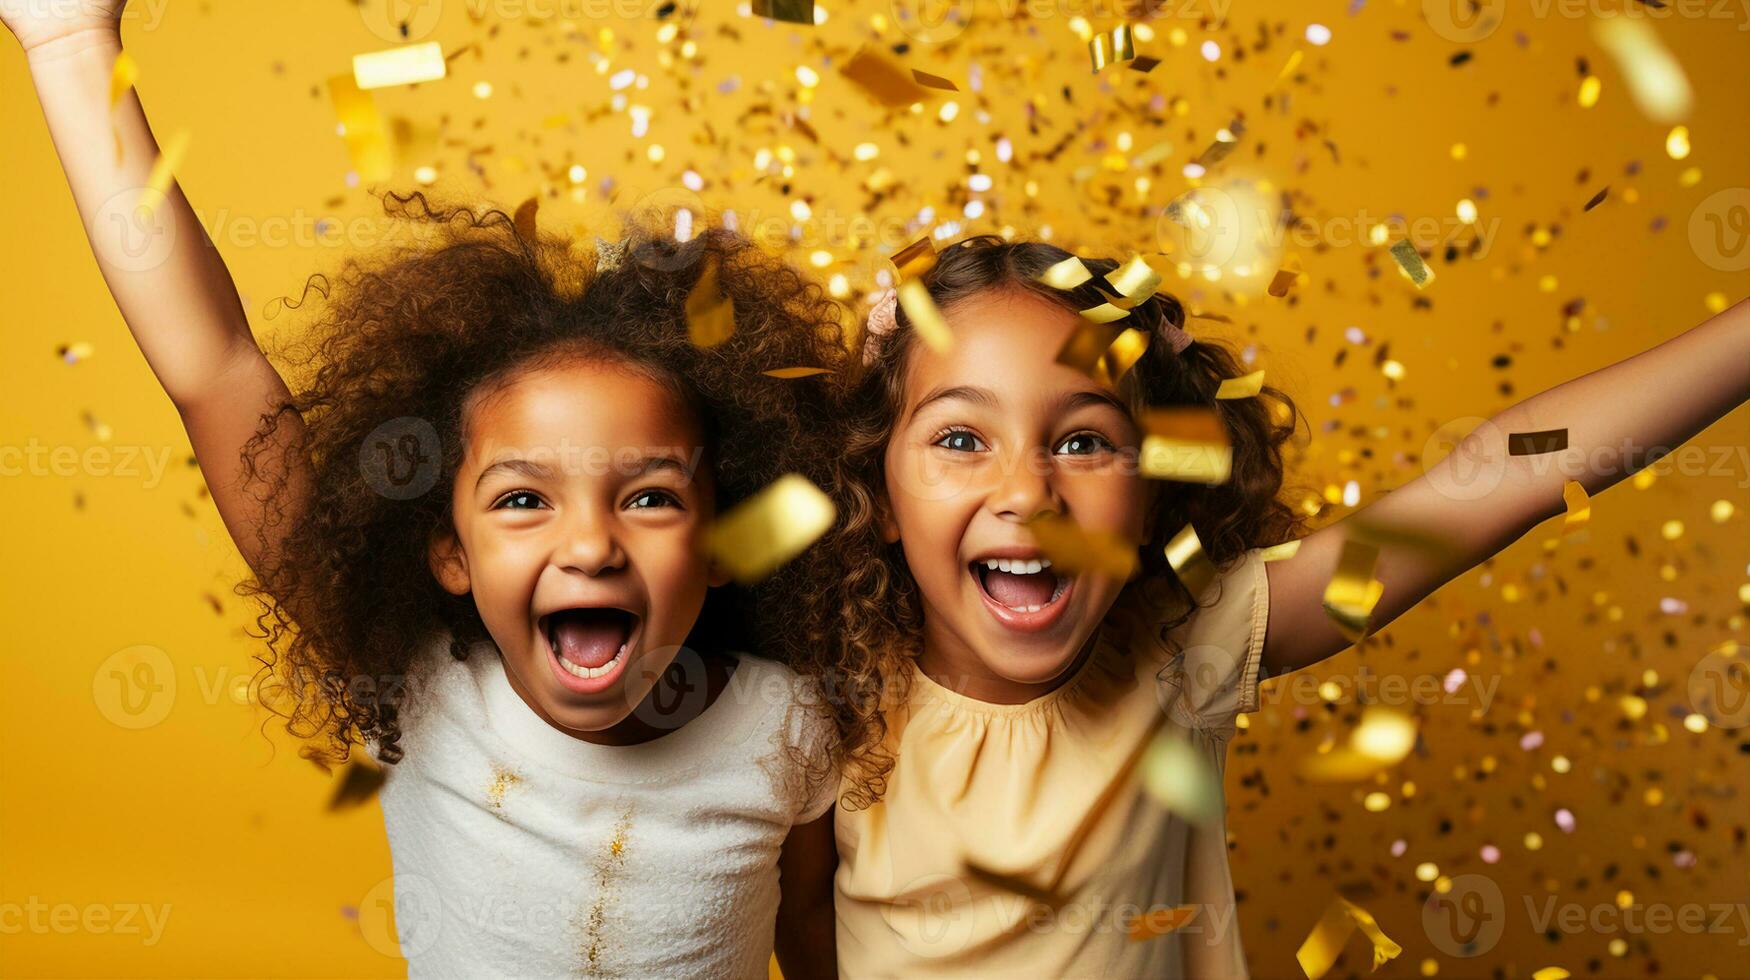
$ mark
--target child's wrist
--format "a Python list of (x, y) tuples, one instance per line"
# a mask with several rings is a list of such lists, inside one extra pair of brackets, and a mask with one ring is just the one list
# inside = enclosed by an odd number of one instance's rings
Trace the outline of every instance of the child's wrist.
[(28, 64), (33, 68), (57, 64), (76, 59), (81, 55), (93, 51), (104, 52), (112, 56), (122, 48), (118, 25), (105, 24), (87, 27), (48, 39), (24, 49)]

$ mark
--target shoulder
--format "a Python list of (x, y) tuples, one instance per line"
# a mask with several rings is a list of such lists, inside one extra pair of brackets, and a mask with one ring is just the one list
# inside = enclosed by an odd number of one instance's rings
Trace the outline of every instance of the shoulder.
[[(445, 731), (479, 731), (486, 726), (487, 713), (485, 687), (481, 673), (483, 668), (496, 668), (495, 650), (488, 644), (477, 644), (462, 658), (456, 657), (448, 632), (439, 632), (421, 639), (404, 675), (370, 679), (379, 692), (399, 698), (398, 722), (401, 733), (399, 745), (407, 758), (415, 757), (421, 744), (443, 739)], [(369, 746), (376, 757), (381, 747), (374, 740)]]
[(791, 809), (794, 823), (806, 822), (822, 815), (832, 804), (837, 781), (833, 777), (832, 755), (837, 731), (814, 682), (783, 664), (757, 656), (743, 655), (724, 697), (734, 696), (761, 716), (757, 726), (768, 749), (758, 762), (773, 780), (776, 789)]
[(1268, 618), (1269, 589), (1262, 549), (1250, 549), (1219, 569), (1197, 595), (1195, 605), (1188, 610), (1172, 597), (1178, 593), (1164, 582), (1139, 583), (1138, 594), (1130, 604), (1131, 628), (1137, 634), (1132, 648), (1158, 658), (1176, 677), (1186, 704), (1198, 726), (1216, 730), (1231, 730), (1236, 714), (1256, 710), (1261, 656)]

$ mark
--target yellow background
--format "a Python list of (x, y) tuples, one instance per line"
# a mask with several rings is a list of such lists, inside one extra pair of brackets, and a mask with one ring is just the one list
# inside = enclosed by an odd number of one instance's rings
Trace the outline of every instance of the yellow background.
[[(1116, 4), (963, 1), (971, 26), (948, 43), (913, 43), (902, 62), (959, 81), (961, 93), (932, 92), (919, 112), (886, 113), (835, 72), (864, 39), (904, 42), (887, 3), (831, 4), (820, 27), (769, 26), (715, 3), (672, 37), (637, 3), (427, 3), (414, 6), (414, 40), (440, 42), (451, 57), (448, 79), (374, 95), (399, 135), (394, 187), (412, 187), (419, 166), (448, 194), (510, 206), (541, 191), (543, 227), (613, 235), (617, 212), (650, 195), (683, 201), (682, 172), (702, 175), (701, 197), (774, 245), (796, 227), (795, 256), (860, 293), (881, 253), (916, 238), (919, 209), (950, 221), (970, 197), (988, 209), (962, 228), (1042, 235), (1089, 253), (1161, 250), (1159, 210), (1191, 185), (1181, 169), (1240, 114), (1247, 132), (1208, 183), (1249, 182), (1274, 210), (1283, 192), (1327, 247), (1290, 241), (1304, 272), (1289, 301), (1261, 296), (1277, 255), (1230, 263), (1221, 282), (1167, 277), (1194, 307), (1234, 319), (1192, 329), (1241, 339), (1311, 416), (1313, 434), (1293, 477), (1314, 498), (1357, 480), (1362, 502), (1415, 476), (1429, 434), (1669, 338), (1747, 291), (1730, 244), (1691, 247), (1690, 224), (1746, 206), (1750, 168), (1750, 17), (1741, 5), (1686, 5), (1652, 21), (1697, 88), (1688, 160), (1665, 155), (1666, 129), (1635, 110), (1618, 67), (1591, 41), (1590, 20), (1629, 4), (1511, 4), (1499, 29), (1469, 45), (1440, 36), (1419, 4), (1176, 3), (1163, 8), (1141, 50), (1163, 60), (1153, 72), (1090, 74), (1075, 15), (1102, 29), (1119, 22)], [(201, 488), (176, 416), (144, 366), (94, 268), (17, 49), (0, 44), (5, 143), (0, 447), (139, 447), (171, 461), (160, 482), (90, 457), (72, 473), (8, 472), (0, 487), (0, 971), (8, 975), (378, 976), (401, 973), (382, 912), (390, 863), (376, 806), (325, 813), (332, 784), (231, 687), (254, 668), (246, 607), (229, 590), (243, 570)], [(1463, 668), (1500, 684), (1487, 717), (1455, 702), (1419, 706), (1425, 747), (1374, 785), (1307, 786), (1294, 762), (1352, 726), (1355, 703), (1273, 692), (1233, 745), (1228, 790), (1243, 933), (1258, 977), (1298, 976), (1293, 950), (1338, 892), (1371, 911), (1406, 951), (1379, 975), (1526, 976), (1545, 965), (1604, 976), (1750, 974), (1741, 919), (1724, 935), (1580, 930), (1550, 942), (1530, 925), (1523, 903), (1741, 903), (1746, 900), (1746, 731), (1684, 730), (1689, 673), (1707, 651), (1744, 633), (1746, 441), (1742, 408), (1698, 437), (1705, 473), (1665, 474), (1600, 496), (1587, 534), (1555, 544), (1557, 528), (1542, 527), (1387, 630), (1381, 640), (1312, 672), (1352, 688), (1359, 668), (1407, 679)], [(344, 179), (349, 165), (324, 86), (360, 52), (387, 47), (384, 2), (158, 5), (136, 9), (123, 30), (157, 134), (191, 134), (181, 181), (234, 273), (259, 337), (271, 343), (295, 322), (262, 315), (268, 300), (384, 237), (379, 204)], [(1498, 946), (1467, 960), (1438, 949), (1421, 916), (1424, 861), (1446, 876), (1487, 872), (1505, 893), (1507, 922)], [(1390, 215), (1435, 222), (1435, 240), (1486, 237), (1480, 255), (1432, 264), (1439, 278), (1419, 297), (1365, 232)], [(105, 928), (15, 928), (32, 903), (111, 910), (135, 904), (170, 907), (159, 942)], [(627, 103), (652, 110), (643, 138), (609, 84), (630, 67)], [(1603, 82), (1597, 107), (1579, 107), (1580, 58)], [(1366, 973), (1366, 949), (1355, 939), (1337, 972)], [(83, 340), (93, 356), (66, 365), (56, 347)], [(1335, 33), (1323, 48), (1300, 40), (1312, 20)], [(1476, 229), (1452, 219), (1461, 197), (1478, 204)], [(1377, 365), (1384, 344), (1405, 375), (1394, 384)], [(164, 651), (157, 668), (133, 666), (138, 645)], [(1285, 83), (1275, 77), (1296, 47), (1306, 59)], [(1133, 160), (1162, 141), (1171, 145), (1151, 169)], [(1376, 789), (1394, 802), (1378, 814), (1359, 802)], [(1694, 869), (1674, 867), (1670, 844), (1694, 852)], [(161, 688), (117, 700), (135, 676)], [(1626, 716), (1624, 695), (1645, 697), (1645, 717)], [(989, 192), (967, 193), (972, 172), (993, 176)], [(996, 136), (1012, 139), (1015, 161), (996, 160)], [(1571, 835), (1553, 822), (1560, 806), (1578, 818)], [(1709, 509), (1724, 498), (1738, 510), (1718, 524)], [(1610, 198), (1590, 214), (1580, 207), (1606, 184)], [(1222, 45), (1218, 63), (1197, 54), (1205, 39)], [(861, 141), (879, 144), (878, 159), (853, 158)], [(790, 124), (803, 105), (813, 135)], [(345, 230), (317, 239), (323, 217)], [(977, 61), (984, 91), (966, 91)], [(796, 65), (820, 74), (807, 91)]]

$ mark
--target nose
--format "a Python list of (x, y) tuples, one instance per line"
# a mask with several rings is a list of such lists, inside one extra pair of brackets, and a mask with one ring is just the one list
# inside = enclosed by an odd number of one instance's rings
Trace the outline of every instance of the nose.
[(988, 500), (985, 507), (997, 516), (1012, 521), (1023, 522), (1048, 514), (1058, 514), (1061, 510), (1061, 503), (1054, 481), (1054, 469), (1046, 452), (1036, 447), (1005, 460), (1003, 475)]
[(625, 555), (611, 522), (594, 512), (578, 510), (562, 529), (563, 538), (557, 546), (554, 563), (566, 571), (575, 571), (592, 577), (604, 575), (624, 568), (626, 563)]

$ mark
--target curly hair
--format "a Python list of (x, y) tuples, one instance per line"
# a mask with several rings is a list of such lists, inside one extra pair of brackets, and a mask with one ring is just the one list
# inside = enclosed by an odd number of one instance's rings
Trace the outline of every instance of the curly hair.
[[(456, 657), (489, 637), (471, 596), (452, 596), (438, 584), (427, 562), (432, 537), (451, 530), (451, 491), (464, 451), (469, 396), (557, 358), (578, 355), (624, 363), (676, 392), (699, 413), (720, 511), (790, 471), (827, 483), (830, 431), (814, 424), (833, 403), (828, 384), (818, 377), (783, 380), (764, 371), (814, 366), (838, 374), (846, 366), (839, 307), (816, 286), (739, 236), (714, 228), (683, 244), (652, 234), (602, 249), (624, 255), (611, 270), (588, 245), (534, 232), (502, 210), (435, 206), (418, 193), (384, 196), (385, 212), (414, 231), (417, 244), (348, 259), (334, 279), (313, 275), (304, 289), (326, 299), (311, 330), (275, 354), (292, 368), (292, 401), (266, 417), (245, 449), (246, 480), (260, 484), (271, 509), (262, 531), (264, 559), (237, 591), (262, 602), (255, 635), (267, 642), (258, 678), (261, 701), (303, 740), (302, 754), (323, 765), (345, 761), (352, 746), (375, 740), (385, 763), (402, 757), (400, 718), (415, 692), (405, 682), (426, 637), (449, 634)], [(689, 642), (774, 655), (801, 645), (786, 636), (799, 578), (782, 571), (760, 586), (712, 588)], [(734, 332), (718, 346), (698, 347), (688, 339), (686, 299), (706, 268), (716, 268), (720, 290), (734, 303)], [(278, 441), (308, 460), (308, 491), (294, 501)], [(405, 486), (386, 484), (380, 458), (401, 466)], [(301, 417), (304, 431), (288, 440), (281, 424)], [(284, 528), (284, 537), (268, 548), (269, 525)]]
[[(887, 741), (886, 710), (906, 695), (909, 658), (917, 656), (923, 616), (919, 594), (898, 544), (884, 543), (880, 528), (886, 447), (903, 403), (908, 364), (917, 344), (916, 334), (902, 309), (891, 331), (867, 338), (869, 367), (842, 391), (845, 434), (834, 483), (843, 500), (843, 521), (827, 545), (806, 560), (819, 564), (830, 554), (838, 587), (814, 592), (809, 617), (836, 627), (814, 647), (809, 672), (832, 679), (831, 705), (842, 740), (841, 755), (848, 779), (845, 805), (863, 807), (882, 796), (893, 759)], [(1183, 329), (1186, 314), (1177, 300), (1158, 293), (1131, 310), (1125, 324), (1148, 332), (1153, 342), (1120, 383), (1121, 393), (1135, 412), (1148, 407), (1205, 406), (1219, 413), (1233, 444), (1232, 479), (1218, 486), (1162, 481), (1148, 523), (1151, 538), (1142, 547), (1140, 576), (1130, 584), (1166, 580), (1186, 611), (1162, 631), (1188, 620), (1196, 601), (1172, 573), (1164, 555), (1165, 544), (1186, 522), (1194, 526), (1210, 559), (1223, 567), (1249, 548), (1291, 540), (1302, 529), (1299, 515), (1279, 497), (1284, 478), (1283, 445), (1293, 436), (1299, 416), (1291, 398), (1269, 385), (1258, 398), (1216, 400), (1221, 380), (1244, 373), (1235, 354), (1217, 342), (1197, 341), (1176, 355), (1162, 333), (1168, 327)], [(939, 307), (951, 315), (954, 305), (991, 290), (1025, 290), (1071, 312), (1107, 302), (1092, 282), (1065, 291), (1038, 282), (1041, 273), (1072, 254), (1050, 244), (977, 236), (947, 246), (922, 281)], [(1084, 265), (1099, 278), (1118, 268), (1116, 261), (1083, 258)]]

